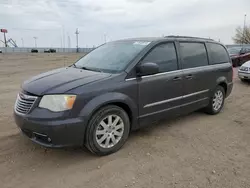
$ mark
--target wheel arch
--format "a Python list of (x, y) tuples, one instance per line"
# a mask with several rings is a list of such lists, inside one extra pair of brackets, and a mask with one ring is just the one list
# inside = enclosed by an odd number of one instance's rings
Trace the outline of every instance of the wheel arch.
[(223, 87), (223, 88), (225, 92), (226, 95), (227, 93), (228, 88), (227, 79), (225, 77), (221, 77), (217, 79), (217, 86), (219, 86)]
[(131, 98), (124, 94), (120, 93), (115, 93), (111, 92), (113, 93), (107, 93), (103, 95), (95, 97), (84, 106), (80, 113), (80, 117), (83, 117), (85, 122), (86, 127), (87, 126), (91, 118), (97, 111), (106, 106), (111, 105), (115, 105), (123, 109), (128, 115), (130, 120), (131, 128), (132, 130), (137, 124), (137, 119), (138, 113), (137, 106), (133, 100)]
[(219, 86), (223, 87), (223, 88), (225, 92), (225, 96), (227, 93), (227, 84), (224, 82), (222, 82), (218, 84)]

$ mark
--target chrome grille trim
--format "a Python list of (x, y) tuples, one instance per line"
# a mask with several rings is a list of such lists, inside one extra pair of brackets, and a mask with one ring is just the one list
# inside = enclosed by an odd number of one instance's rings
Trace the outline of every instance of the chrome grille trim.
[(17, 98), (15, 104), (15, 112), (21, 114), (26, 115), (24, 114), (28, 114), (33, 106), (38, 97), (24, 94), (23, 93), (19, 93), (17, 96)]

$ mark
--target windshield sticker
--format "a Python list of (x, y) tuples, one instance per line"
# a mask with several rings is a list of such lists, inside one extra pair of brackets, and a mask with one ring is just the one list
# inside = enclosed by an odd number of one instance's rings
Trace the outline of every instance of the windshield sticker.
[(145, 46), (151, 43), (149, 42), (141, 41), (137, 41), (133, 43), (135, 44), (133, 45), (145, 45)]

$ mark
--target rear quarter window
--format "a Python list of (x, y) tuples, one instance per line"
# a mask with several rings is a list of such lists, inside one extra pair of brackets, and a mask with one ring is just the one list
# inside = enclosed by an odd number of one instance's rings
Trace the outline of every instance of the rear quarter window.
[(209, 63), (212, 64), (217, 64), (226, 63), (230, 62), (230, 59), (227, 51), (222, 45), (214, 43), (207, 43), (207, 47), (209, 56)]

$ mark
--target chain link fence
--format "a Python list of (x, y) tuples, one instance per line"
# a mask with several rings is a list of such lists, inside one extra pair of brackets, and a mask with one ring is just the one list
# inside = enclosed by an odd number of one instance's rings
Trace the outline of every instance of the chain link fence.
[[(31, 53), (31, 50), (33, 49), (37, 49), (38, 51), (38, 53), (44, 53), (45, 50), (48, 50), (48, 48), (20, 48), (21, 47), (14, 48), (4, 47), (0, 47), (0, 49), (2, 52), (3, 53)], [(77, 51), (77, 49), (75, 48), (53, 48), (51, 49), (55, 49), (57, 53), (76, 53)], [(78, 52), (81, 53), (88, 53), (94, 49), (95, 48), (78, 48)]]

